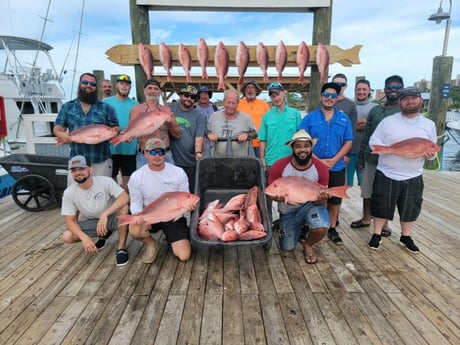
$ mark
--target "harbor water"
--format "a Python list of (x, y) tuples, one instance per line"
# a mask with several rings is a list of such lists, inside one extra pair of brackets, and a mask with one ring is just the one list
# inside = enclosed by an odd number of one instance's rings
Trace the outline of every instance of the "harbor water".
[[(441, 159), (441, 171), (460, 171), (460, 131), (458, 131), (446, 128), (445, 135), (446, 133), (446, 140), (443, 146), (443, 151)], [(447, 123), (451, 121), (460, 121), (460, 112), (454, 112), (452, 111), (447, 113), (446, 120)]]

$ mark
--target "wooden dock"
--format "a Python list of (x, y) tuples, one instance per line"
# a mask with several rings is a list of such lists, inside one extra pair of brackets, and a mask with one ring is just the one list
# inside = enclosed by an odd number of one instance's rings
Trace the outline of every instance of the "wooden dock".
[(390, 223), (395, 234), (384, 239), (380, 251), (372, 251), (367, 248), (372, 228), (352, 229), (347, 225), (361, 216), (361, 202), (358, 186), (349, 190), (351, 199), (344, 201), (340, 216), (339, 232), (344, 240), (343, 246), (336, 246), (326, 239), (316, 249), (320, 259), (317, 265), (309, 265), (304, 262), (300, 243), (293, 252), (280, 252), (276, 240), (268, 252), (260, 246), (221, 247), (196, 246), (189, 262), (179, 262), (168, 249), (164, 239), (160, 238), (161, 249), (156, 262), (150, 265), (143, 264), (141, 259), (145, 249), (142, 243), (129, 239), (130, 263), (119, 269), (115, 264), (116, 234), (104, 250), (93, 256), (86, 254), (80, 244), (64, 245), (60, 238), (65, 225), (58, 209), (34, 213), (24, 211), (15, 205), (11, 197), (0, 199), (0, 344), (42, 344), (108, 344), (112, 345), (179, 344), (413, 344), (421, 345), (460, 344), (460, 218), (459, 214), (460, 172), (426, 172), (423, 210), (412, 234), (422, 253), (413, 255), (399, 245), (399, 227), (397, 222)]

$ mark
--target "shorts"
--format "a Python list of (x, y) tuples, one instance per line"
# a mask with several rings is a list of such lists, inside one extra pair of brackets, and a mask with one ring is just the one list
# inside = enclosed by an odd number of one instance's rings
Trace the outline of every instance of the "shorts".
[(376, 164), (365, 162), (364, 164), (364, 168), (362, 172), (361, 183), (361, 197), (365, 199), (370, 199), (372, 195), (372, 193), (374, 178), (376, 170)]
[(371, 200), (371, 215), (378, 218), (393, 220), (395, 209), (397, 205), (399, 215), (402, 222), (412, 222), (416, 220), (420, 214), (423, 200), (423, 195), (424, 185), (422, 175), (416, 177), (408, 180), (399, 181), (393, 180), (387, 177), (381, 172), (377, 170), (375, 175), (372, 195)]
[(301, 234), (303, 225), (308, 225), (310, 229), (329, 228), (330, 222), (329, 214), (327, 208), (323, 205), (317, 205), (312, 202), (307, 202), (291, 212), (280, 214), (280, 225), (279, 242), (281, 250), (291, 250), (296, 246)]
[[(87, 219), (79, 221), (78, 222), (81, 228), (84, 233), (91, 237), (98, 237), (96, 230), (97, 224), (99, 220), (99, 218), (95, 218), (91, 219)], [(116, 218), (116, 213), (113, 213), (113, 214), (109, 216), (107, 229), (109, 233), (111, 233), (117, 230), (118, 226), (117, 217)]]
[(131, 175), (136, 169), (136, 158), (137, 154), (131, 155), (113, 154), (112, 157), (113, 162), (112, 177), (116, 178), (120, 170), (121, 170), (121, 176), (131, 176)]
[(186, 217), (182, 217), (177, 220), (178, 221), (163, 222), (152, 224), (150, 232), (155, 233), (162, 230), (165, 235), (168, 244), (170, 245), (175, 242), (184, 239), (189, 239), (190, 231), (189, 227), (187, 226)]
[[(345, 168), (341, 170), (334, 172), (330, 171), (329, 174), (329, 183), (328, 188), (339, 186), (345, 186), (346, 174)], [(342, 199), (337, 197), (332, 197), (328, 199), (328, 204), (336, 205), (340, 205), (342, 203)]]

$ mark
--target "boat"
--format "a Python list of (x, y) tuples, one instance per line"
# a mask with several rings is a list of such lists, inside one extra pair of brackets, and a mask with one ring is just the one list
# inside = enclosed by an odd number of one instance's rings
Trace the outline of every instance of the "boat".
[[(0, 72), (0, 152), (2, 157), (16, 151), (32, 153), (27, 147), (30, 143), (27, 126), (27, 118), (32, 118), (31, 125), (31, 130), (34, 137), (52, 138), (52, 123), (48, 120), (56, 116), (65, 100), (65, 93), (62, 84), (62, 76), (59, 76), (50, 54), (53, 47), (44, 42), (24, 37), (6, 36), (0, 36), (0, 58), (3, 68)], [(0, 197), (5, 196), (8, 192), (11, 182), (10, 178), (6, 171), (0, 167)]]
[(454, 130), (459, 132), (456, 134), (460, 135), (460, 121), (451, 121), (446, 124), (446, 127), (447, 125), (448, 129), (450, 129)]

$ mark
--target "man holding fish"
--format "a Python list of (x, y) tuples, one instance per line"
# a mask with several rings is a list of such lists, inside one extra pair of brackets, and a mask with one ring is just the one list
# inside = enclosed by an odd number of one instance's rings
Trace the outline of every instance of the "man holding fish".
[[(109, 139), (117, 134), (120, 130), (118, 119), (114, 108), (108, 104), (98, 100), (97, 91), (97, 81), (96, 76), (91, 73), (83, 73), (79, 79), (79, 85), (77, 98), (66, 103), (61, 108), (55, 121), (53, 132), (57, 138), (58, 142), (63, 144), (70, 143), (70, 158), (79, 155), (83, 155), (91, 161), (94, 175), (112, 176), (112, 162), (108, 138)], [(79, 138), (71, 135), (73, 131), (81, 129), (79, 128), (88, 128), (87, 130), (83, 129), (82, 133), (77, 134)], [(86, 141), (85, 137), (95, 136), (99, 136), (101, 140), (96, 140)], [(113, 128), (113, 133), (108, 137), (101, 137), (110, 129)]]
[(329, 168), (313, 155), (313, 148), (317, 142), (304, 130), (300, 128), (286, 144), (292, 150), (292, 154), (275, 162), (271, 168), (268, 179), (268, 186), (265, 192), (272, 199), (278, 201), (278, 208), (280, 215), (279, 243), (282, 250), (293, 250), (302, 235), (302, 229), (305, 225), (309, 228), (306, 239), (303, 243), (303, 248), (305, 260), (308, 264), (315, 264), (318, 260), (312, 246), (324, 238), (330, 223), (329, 215), (326, 206), (326, 202), (330, 195), (326, 186), (329, 184)]
[[(183, 169), (166, 162), (166, 144), (161, 138), (151, 138), (144, 144), (144, 153), (147, 164), (135, 171), (131, 177), (128, 186), (131, 201), (130, 208), (132, 215), (124, 218), (132, 218), (125, 223), (129, 223), (129, 232), (133, 238), (143, 241), (146, 245), (146, 249), (143, 259), (144, 263), (149, 264), (155, 262), (159, 247), (157, 243), (150, 233), (162, 230), (175, 256), (184, 261), (188, 260), (191, 254), (191, 244), (189, 238), (189, 228), (183, 213), (195, 206), (199, 198), (191, 198), (187, 176)], [(184, 202), (186, 206), (177, 208), (178, 214), (172, 215), (172, 208), (165, 211), (150, 209), (149, 213), (158, 212), (157, 220), (160, 223), (145, 222), (143, 217), (137, 217), (146, 207), (159, 198), (166, 192), (184, 192), (183, 197), (188, 196), (187, 200), (181, 200), (177, 202)], [(171, 215), (168, 221), (163, 221), (158, 218)], [(158, 207), (162, 207), (162, 203), (158, 203)]]
[(393, 220), (395, 209), (398, 208), (401, 230), (400, 244), (412, 253), (418, 253), (419, 249), (415, 244), (410, 235), (414, 224), (420, 214), (424, 188), (422, 175), (425, 159), (434, 160), (439, 149), (437, 143), (436, 127), (433, 121), (422, 116), (420, 112), (423, 101), (420, 91), (414, 87), (407, 87), (400, 93), (400, 112), (385, 118), (380, 122), (370, 138), (369, 143), (374, 153), (380, 153), (377, 165), (371, 199), (371, 213), (374, 217), (374, 233), (368, 245), (370, 249), (378, 250), (382, 241), (381, 232), (386, 220)]

